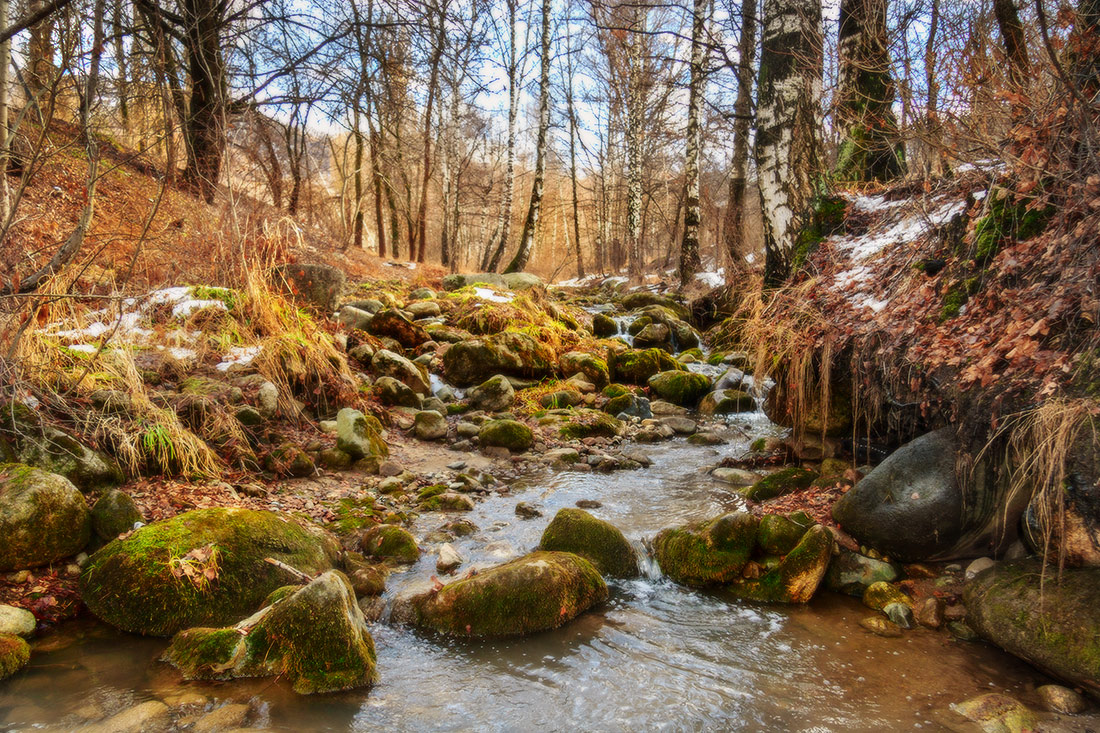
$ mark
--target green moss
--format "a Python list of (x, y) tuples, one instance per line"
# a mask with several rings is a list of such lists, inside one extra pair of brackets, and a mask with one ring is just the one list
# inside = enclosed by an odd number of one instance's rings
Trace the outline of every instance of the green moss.
[(764, 438), (756, 438), (751, 444), (749, 449), (753, 452), (763, 452), (765, 449), (768, 441)]
[(91, 535), (92, 521), (83, 496), (67, 479), (59, 475), (21, 464), (0, 464), (0, 571), (18, 570), (45, 565), (77, 553), (87, 545)]
[(944, 304), (940, 314), (940, 321), (943, 322), (958, 315), (971, 296), (978, 292), (983, 280), (983, 273), (957, 281), (949, 287), (944, 297)]
[(744, 497), (752, 501), (763, 501), (778, 497), (808, 488), (818, 476), (815, 472), (799, 467), (789, 466), (762, 479), (752, 486), (741, 491)]
[(626, 395), (633, 394), (633, 391), (625, 385), (616, 383), (614, 384), (610, 384), (602, 390), (602, 394), (606, 397), (614, 399)]
[(402, 609), (395, 609), (395, 616), (421, 626), (455, 636), (496, 637), (519, 636), (558, 627), (607, 597), (607, 587), (596, 568), (587, 560), (573, 553), (539, 551), (445, 586), (436, 593), (429, 593), (408, 600)]
[(411, 564), (416, 562), (419, 558), (419, 549), (415, 539), (406, 529), (393, 525), (383, 524), (370, 528), (363, 534), (359, 544), (364, 555), (375, 558), (393, 560), (399, 563)]
[(559, 433), (564, 439), (582, 439), (590, 437), (616, 437), (621, 431), (624, 425), (621, 421), (606, 412), (588, 409), (581, 409), (560, 428)]
[(203, 286), (196, 286), (192, 288), (192, 296), (198, 300), (210, 300), (219, 301), (223, 303), (229, 311), (233, 311), (239, 305), (239, 294), (235, 291), (227, 288)]
[(764, 552), (776, 555), (786, 555), (796, 546), (809, 527), (795, 522), (781, 515), (768, 515), (764, 516), (761, 521), (757, 537), (757, 544)]
[(478, 435), (480, 446), (497, 446), (507, 448), (512, 451), (521, 452), (528, 450), (533, 444), (534, 440), (533, 433), (529, 427), (522, 423), (514, 420), (501, 419), (488, 421), (481, 426)]
[(353, 533), (375, 524), (377, 515), (373, 498), (369, 496), (363, 499), (348, 497), (340, 499), (334, 509), (335, 519), (330, 526), (334, 532), (342, 535)]
[(27, 665), (30, 657), (30, 648), (26, 641), (14, 634), (0, 634), (0, 680), (7, 679)]
[(864, 605), (871, 609), (881, 611), (893, 603), (900, 603), (913, 607), (913, 601), (908, 596), (895, 586), (885, 581), (879, 581), (868, 586), (864, 592), (862, 598)]
[(813, 201), (813, 211), (810, 224), (799, 232), (792, 255), (792, 270), (796, 271), (805, 265), (810, 255), (825, 238), (843, 230), (847, 201), (841, 197), (827, 194), (818, 194)]
[(796, 546), (777, 564), (757, 579), (743, 579), (730, 588), (740, 597), (763, 602), (806, 603), (811, 599), (823, 579), (832, 555), (833, 541), (831, 533), (824, 526), (818, 525), (806, 532)]
[(1052, 206), (1034, 207), (1034, 197), (1025, 197), (1018, 199), (1010, 192), (999, 188), (990, 196), (989, 213), (977, 221), (974, 228), (974, 259), (981, 263), (987, 262), (997, 254), (1005, 241), (1009, 239), (1024, 241), (1040, 234), (1046, 227), (1055, 212)]
[[(252, 612), (270, 592), (284, 585), (288, 579), (286, 572), (264, 561), (268, 556), (306, 573), (315, 574), (333, 566), (340, 548), (331, 536), (299, 523), (286, 515), (245, 509), (218, 508), (193, 511), (143, 527), (125, 539), (116, 539), (92, 555), (80, 579), (84, 602), (98, 617), (125, 631), (163, 637), (188, 627), (231, 623)], [(204, 587), (172, 573), (173, 563), (208, 545), (218, 550), (217, 576)]]
[(468, 497), (458, 493), (448, 491), (446, 492), (432, 496), (422, 501), (418, 507), (423, 511), (471, 511), (474, 507), (473, 500)]
[(682, 371), (666, 371), (656, 374), (648, 379), (648, 385), (660, 398), (673, 404), (694, 407), (709, 391), (712, 383), (710, 378), (702, 374)]
[(653, 541), (655, 556), (663, 572), (677, 582), (693, 586), (704, 586), (728, 583), (739, 577), (755, 546), (759, 520), (745, 512), (736, 512), (702, 523), (694, 523), (681, 527), (662, 530)]
[(675, 370), (684, 370), (684, 367), (666, 352), (658, 348), (650, 348), (642, 350), (630, 349), (612, 355), (610, 361), (611, 378), (615, 380), (635, 384), (646, 384), (650, 377), (660, 372)]
[(423, 488), (418, 491), (418, 499), (423, 500), (436, 496), (445, 492), (449, 488), (443, 484), (435, 484)]
[(608, 522), (596, 518), (584, 510), (572, 508), (566, 508), (559, 511), (543, 533), (539, 546), (539, 550), (570, 552), (577, 554), (589, 561), (604, 575), (612, 577), (635, 577), (639, 573), (637, 559), (633, 548), (622, 532)]

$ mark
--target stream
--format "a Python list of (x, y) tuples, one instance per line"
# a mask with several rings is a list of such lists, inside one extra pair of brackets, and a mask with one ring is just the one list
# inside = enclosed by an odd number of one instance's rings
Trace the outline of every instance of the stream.
[[(28, 670), (0, 687), (0, 730), (70, 730), (146, 700), (161, 699), (172, 705), (202, 694), (208, 707), (228, 700), (250, 702), (256, 726), (269, 729), (302, 731), (439, 730), (443, 731), (700, 730), (873, 731), (911, 729), (944, 730), (961, 722), (946, 706), (983, 692), (1001, 691), (1034, 704), (1034, 687), (1049, 681), (1031, 667), (990, 646), (956, 641), (949, 634), (917, 629), (893, 640), (872, 636), (857, 625), (870, 612), (855, 599), (822, 592), (806, 607), (766, 606), (674, 585), (649, 566), (643, 579), (611, 582), (611, 600), (555, 631), (509, 641), (451, 640), (378, 622), (372, 625), (382, 682), (372, 689), (322, 696), (297, 696), (280, 682), (264, 679), (217, 683), (183, 683), (175, 670), (158, 661), (167, 641), (125, 635), (84, 617), (37, 641)], [(506, 495), (492, 496), (464, 515), (481, 529), (453, 543), (469, 564), (496, 564), (532, 549), (555, 511), (585, 498), (603, 503), (591, 512), (617, 525), (639, 545), (662, 528), (741, 507), (739, 495), (705, 473), (719, 458), (744, 452), (750, 439), (777, 429), (760, 412), (734, 420), (746, 437), (718, 447), (692, 446), (681, 439), (645, 447), (654, 463), (647, 469), (609, 473), (539, 470)], [(389, 577), (389, 595), (427, 581), (436, 572), (434, 547), (428, 544), (419, 564)], [(427, 513), (415, 525), (420, 538), (456, 515)], [(521, 499), (541, 509), (544, 517), (522, 521), (513, 511)]]

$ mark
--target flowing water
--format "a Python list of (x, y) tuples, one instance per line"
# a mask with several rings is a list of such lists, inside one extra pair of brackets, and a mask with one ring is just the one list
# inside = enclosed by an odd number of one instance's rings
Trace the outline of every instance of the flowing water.
[[(166, 642), (121, 634), (89, 620), (73, 622), (38, 643), (27, 671), (0, 687), (0, 729), (28, 729), (48, 726), (65, 731), (147, 699), (178, 700), (181, 693), (202, 694), (211, 706), (227, 700), (250, 701), (255, 711), (253, 724), (276, 730), (435, 730), (454, 731), (693, 730), (874, 731), (910, 729), (942, 730), (954, 716), (945, 706), (982, 692), (1003, 691), (1034, 704), (1034, 686), (1048, 681), (1028, 666), (989, 646), (955, 641), (947, 634), (915, 629), (899, 639), (883, 639), (864, 632), (857, 622), (869, 613), (856, 600), (822, 592), (806, 607), (767, 606), (744, 602), (717, 592), (701, 592), (675, 586), (650, 566), (644, 579), (612, 583), (610, 601), (558, 630), (510, 641), (451, 640), (378, 622), (372, 626), (382, 682), (372, 690), (301, 698), (277, 680), (245, 680), (229, 683), (182, 683), (176, 671), (158, 661)], [(614, 523), (640, 545), (663, 527), (738, 508), (737, 493), (710, 478), (704, 470), (722, 457), (744, 451), (748, 440), (771, 429), (762, 414), (741, 421), (745, 439), (713, 449), (677, 441), (649, 448), (654, 465), (648, 469), (602, 474), (571, 471), (537, 473), (507, 496), (492, 496), (467, 515), (481, 530), (454, 543), (469, 563), (497, 563), (532, 549), (553, 512), (584, 498), (603, 502), (593, 513)], [(435, 555), (427, 552), (418, 565), (389, 579), (390, 594), (424, 582), (434, 573)], [(522, 521), (513, 512), (520, 499), (540, 507), (545, 517)], [(449, 515), (425, 515), (417, 524), (422, 535), (440, 526)]]

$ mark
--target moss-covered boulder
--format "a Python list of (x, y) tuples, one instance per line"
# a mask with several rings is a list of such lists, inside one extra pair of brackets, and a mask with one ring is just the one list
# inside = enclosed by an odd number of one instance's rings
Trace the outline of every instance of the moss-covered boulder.
[(230, 624), (254, 611), (267, 595), (292, 579), (285, 570), (265, 561), (269, 557), (312, 576), (334, 566), (341, 550), (335, 539), (324, 531), (279, 513), (233, 508), (213, 508), (189, 512), (143, 527), (124, 539), (116, 539), (92, 555), (79, 581), (85, 604), (97, 617), (127, 632), (164, 637), (193, 626)]
[(665, 351), (657, 348), (650, 348), (645, 350), (628, 349), (611, 355), (609, 366), (611, 378), (617, 382), (642, 385), (647, 384), (649, 378), (660, 372), (674, 370), (684, 370), (684, 367)]
[(603, 407), (604, 412), (617, 417), (623, 416), (628, 417), (637, 417), (641, 419), (648, 419), (653, 417), (653, 412), (648, 398), (629, 392), (612, 398)]
[(77, 553), (87, 545), (91, 535), (92, 522), (84, 497), (76, 487), (65, 477), (25, 465), (24, 464), (0, 464), (0, 572), (42, 566)]
[(473, 407), (490, 412), (500, 412), (510, 408), (515, 398), (515, 389), (505, 375), (496, 375), (467, 391), (467, 398)]
[(369, 332), (375, 336), (391, 338), (406, 349), (413, 349), (430, 340), (428, 333), (421, 325), (412, 322), (399, 311), (395, 309), (384, 309), (375, 314), (369, 325)]
[(539, 550), (571, 552), (587, 559), (605, 576), (623, 578), (636, 577), (639, 573), (637, 558), (633, 547), (620, 530), (608, 522), (598, 519), (582, 509), (567, 508), (559, 510), (543, 534), (539, 546)]
[(813, 522), (806, 522), (800, 523), (782, 515), (769, 514), (762, 517), (757, 536), (757, 544), (764, 553), (775, 555), (786, 555), (797, 545)]
[(277, 676), (290, 682), (295, 692), (303, 694), (332, 692), (370, 686), (378, 680), (375, 648), (364, 617), (348, 579), (338, 571), (328, 571), (298, 590), (282, 598), (236, 626), (225, 628), (191, 628), (176, 634), (164, 656), (164, 660), (181, 670), (185, 679), (229, 679), (245, 677)]
[(134, 524), (144, 520), (142, 513), (132, 498), (124, 492), (114, 489), (103, 494), (93, 507), (91, 512), (93, 531), (100, 540), (107, 542), (132, 529)]
[(516, 420), (501, 419), (487, 421), (479, 428), (478, 439), (481, 446), (492, 446), (503, 447), (515, 452), (522, 452), (530, 449), (534, 441), (533, 431), (526, 425)]
[(694, 407), (704, 395), (709, 392), (711, 385), (711, 379), (705, 375), (686, 371), (672, 370), (658, 373), (648, 379), (648, 384), (651, 390), (662, 399), (673, 404)]
[(874, 583), (867, 587), (863, 594), (862, 599), (864, 605), (874, 610), (882, 611), (894, 603), (899, 603), (913, 608), (913, 600), (893, 584), (886, 582), (880, 581)]
[(614, 319), (607, 315), (602, 313), (598, 313), (593, 316), (593, 334), (598, 338), (609, 338), (618, 334), (618, 324)]
[(989, 693), (958, 703), (954, 703), (949, 706), (951, 710), (976, 724), (975, 728), (988, 733), (1027, 733), (1046, 730), (1046, 726), (1041, 725), (1038, 717), (1034, 712), (1012, 697), (998, 693)]
[(451, 491), (445, 491), (425, 497), (419, 505), (421, 511), (471, 511), (476, 507), (473, 499), (466, 495)]
[(345, 452), (355, 460), (370, 457), (384, 457), (389, 455), (388, 446), (381, 436), (381, 426), (376, 418), (366, 416), (360, 411), (350, 408), (344, 408), (337, 413), (337, 448)]
[(868, 587), (879, 582), (891, 583), (898, 578), (898, 571), (892, 564), (841, 548), (830, 563), (824, 583), (829, 590), (861, 598)]
[(422, 398), (404, 383), (392, 377), (384, 376), (376, 379), (373, 384), (372, 389), (375, 396), (380, 403), (387, 406), (406, 407), (420, 409), (422, 402)]
[(419, 548), (413, 535), (401, 527), (394, 525), (383, 524), (372, 527), (364, 532), (359, 542), (359, 546), (364, 555), (371, 558), (389, 560), (404, 564), (416, 563), (419, 558)]
[(424, 395), (430, 394), (429, 379), (424, 367), (411, 361), (400, 355), (385, 349), (379, 349), (371, 359), (371, 368), (376, 375), (394, 378), (401, 382), (417, 394)]
[(608, 596), (607, 587), (596, 568), (588, 561), (573, 553), (539, 551), (446, 585), (442, 589), (398, 600), (394, 608), (394, 619), (454, 636), (493, 637), (520, 636), (559, 627)]
[(743, 579), (731, 586), (731, 590), (740, 597), (757, 601), (779, 603), (806, 603), (813, 597), (825, 574), (833, 551), (833, 537), (825, 526), (815, 525), (804, 534), (796, 546), (775, 566), (757, 578)]
[(560, 372), (563, 377), (568, 377), (578, 374), (584, 375), (586, 379), (598, 389), (607, 386), (610, 380), (609, 368), (606, 361), (588, 352), (572, 351), (561, 355), (559, 361)]
[(548, 348), (525, 333), (506, 331), (487, 337), (467, 340), (450, 346), (443, 356), (444, 371), (449, 381), (461, 387), (477, 384), (497, 374), (538, 379), (551, 375), (554, 355)]
[(753, 553), (760, 520), (745, 512), (735, 512), (706, 522), (692, 523), (681, 527), (664, 529), (653, 540), (654, 554), (663, 573), (675, 581), (690, 586), (702, 586), (726, 584), (738, 578)]
[(80, 490), (85, 491), (116, 486), (123, 482), (124, 476), (117, 462), (106, 454), (88, 447), (67, 433), (46, 423), (31, 409), (19, 402), (0, 403), (0, 461), (18, 462), (64, 476)]
[(625, 295), (621, 302), (624, 308), (630, 310), (645, 308), (649, 306), (660, 306), (681, 318), (687, 318), (689, 314), (685, 306), (667, 297), (648, 291), (639, 291)]
[(815, 472), (797, 466), (789, 466), (765, 477), (752, 486), (740, 492), (746, 499), (759, 502), (807, 489), (818, 476)]
[(591, 437), (613, 437), (619, 435), (624, 427), (622, 421), (605, 412), (584, 408), (576, 411), (559, 429), (560, 435), (567, 439), (581, 439)]
[(1045, 568), (1037, 559), (1009, 562), (1002, 562), (979, 574), (967, 584), (964, 593), (968, 624), (988, 641), (1070, 683), (1083, 688), (1093, 696), (1100, 695), (1100, 568), (1065, 569)]
[(698, 406), (699, 412), (706, 415), (726, 414), (755, 411), (756, 407), (755, 399), (748, 393), (737, 389), (721, 389), (710, 392), (703, 397)]
[(635, 348), (642, 349), (656, 348), (667, 351), (672, 351), (672, 331), (670, 327), (663, 323), (658, 323), (650, 322), (635, 333), (634, 342)]
[(16, 635), (4, 633), (0, 635), (0, 681), (7, 679), (27, 665), (30, 657), (30, 648), (26, 641)]
[(301, 478), (313, 475), (316, 471), (316, 467), (311, 457), (298, 446), (288, 442), (281, 445), (272, 450), (265, 458), (265, 467), (274, 474), (281, 477)]

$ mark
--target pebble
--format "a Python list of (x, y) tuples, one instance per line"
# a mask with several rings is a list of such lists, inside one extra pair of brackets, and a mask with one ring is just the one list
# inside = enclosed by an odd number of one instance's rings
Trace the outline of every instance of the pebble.
[(400, 475), (404, 469), (398, 462), (391, 460), (386, 460), (381, 463), (379, 467), (379, 475), (383, 477), (390, 477)]
[(879, 636), (889, 638), (894, 638), (902, 636), (902, 632), (898, 625), (887, 619), (880, 616), (870, 616), (863, 619), (859, 622), (860, 626), (869, 631)]
[(578, 500), (575, 504), (578, 508), (587, 509), (593, 509), (603, 507), (602, 503), (596, 500), (582, 499), (583, 500)]
[(1084, 711), (1087, 705), (1084, 697), (1075, 691), (1064, 686), (1051, 684), (1041, 686), (1036, 690), (1045, 708), (1051, 712), (1069, 715), (1077, 715)]
[(944, 622), (944, 604), (940, 599), (934, 598), (928, 598), (920, 605), (915, 614), (917, 623), (924, 627), (932, 629), (938, 629), (942, 627)]
[(444, 543), (439, 548), (436, 566), (437, 571), (444, 573), (451, 573), (463, 563), (463, 558), (453, 546), (449, 543)]
[(191, 730), (195, 733), (213, 733), (242, 727), (250, 711), (250, 706), (242, 703), (229, 703), (213, 710), (198, 719)]
[(460, 471), (466, 468), (467, 462), (463, 460), (459, 460), (461, 461), (456, 461), (447, 465), (447, 468), (451, 470)]
[(971, 580), (980, 573), (994, 566), (996, 561), (988, 557), (983, 557), (973, 560), (967, 567), (965, 573), (966, 580)]
[(537, 509), (526, 502), (519, 502), (515, 508), (515, 514), (524, 519), (532, 519), (542, 516), (542, 512)]

